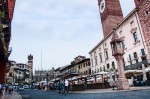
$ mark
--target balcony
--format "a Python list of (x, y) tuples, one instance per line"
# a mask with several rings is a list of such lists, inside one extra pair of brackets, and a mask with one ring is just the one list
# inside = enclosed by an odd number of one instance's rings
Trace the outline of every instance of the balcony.
[(148, 64), (147, 60), (142, 61), (131, 65), (129, 65), (124, 67), (125, 70), (132, 70), (142, 68), (142, 64), (147, 65)]
[(143, 58), (144, 58), (148, 55), (144, 53), (142, 53), (144, 54), (140, 53), (140, 57)]

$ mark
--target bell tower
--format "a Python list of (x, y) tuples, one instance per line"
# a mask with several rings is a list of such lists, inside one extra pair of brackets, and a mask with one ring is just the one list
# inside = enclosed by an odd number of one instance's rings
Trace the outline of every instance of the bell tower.
[(28, 55), (28, 64), (31, 69), (32, 72), (33, 68), (33, 57), (30, 53), (30, 55)]
[(119, 0), (98, 0), (98, 4), (101, 18), (102, 25), (103, 31), (104, 38), (105, 37), (112, 31), (115, 26), (123, 20), (123, 16), (122, 11)]

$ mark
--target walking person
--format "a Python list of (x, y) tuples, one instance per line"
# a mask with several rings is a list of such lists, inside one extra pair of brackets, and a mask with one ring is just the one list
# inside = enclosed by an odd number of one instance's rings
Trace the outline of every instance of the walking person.
[(59, 95), (60, 93), (64, 94), (65, 92), (65, 85), (64, 81), (61, 81), (59, 85), (60, 87)]
[(9, 94), (11, 94), (12, 88), (12, 86), (10, 84), (8, 88)]
[(6, 87), (4, 83), (2, 86), (2, 95), (5, 95)]
[(66, 96), (65, 91), (65, 81), (62, 81), (62, 94), (65, 94)]
[(1, 83), (0, 86), (0, 94), (1, 96), (2, 87)]
[(66, 94), (66, 90), (68, 94), (69, 86), (69, 81), (67, 80), (65, 80), (65, 92)]
[(60, 82), (61, 82), (60, 80), (58, 84), (59, 94), (61, 93), (61, 87)]

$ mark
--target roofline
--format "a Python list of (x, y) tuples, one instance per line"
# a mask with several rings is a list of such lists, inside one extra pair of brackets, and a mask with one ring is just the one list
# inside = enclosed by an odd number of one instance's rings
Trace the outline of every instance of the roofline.
[(90, 60), (90, 58), (86, 58), (82, 60), (77, 63), (73, 64), (71, 64), (60, 70), (61, 71), (65, 70), (66, 69), (76, 65), (77, 64), (78, 64), (87, 60)]
[[(134, 14), (137, 10), (137, 8), (134, 8), (121, 22), (115, 27), (114, 28), (116, 29), (120, 27), (126, 20), (132, 16), (132, 14)], [(100, 44), (112, 34), (113, 30), (109, 33), (109, 34), (98, 43), (89, 53), (90, 55)]]

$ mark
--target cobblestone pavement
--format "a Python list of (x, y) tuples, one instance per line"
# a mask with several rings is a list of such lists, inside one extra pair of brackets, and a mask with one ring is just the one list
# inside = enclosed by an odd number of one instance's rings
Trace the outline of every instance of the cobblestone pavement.
[(21, 95), (17, 92), (15, 91), (14, 91), (10, 94), (6, 93), (5, 95), (1, 95), (0, 98), (1, 99), (22, 99)]
[(72, 93), (66, 94), (66, 96), (62, 94), (58, 94), (58, 92), (57, 91), (53, 92), (54, 91), (47, 92), (43, 90), (30, 90), (18, 91), (22, 96), (23, 99), (150, 99), (150, 89), (143, 89), (145, 90), (140, 90), (124, 91), (116, 91), (112, 92), (100, 93)]

